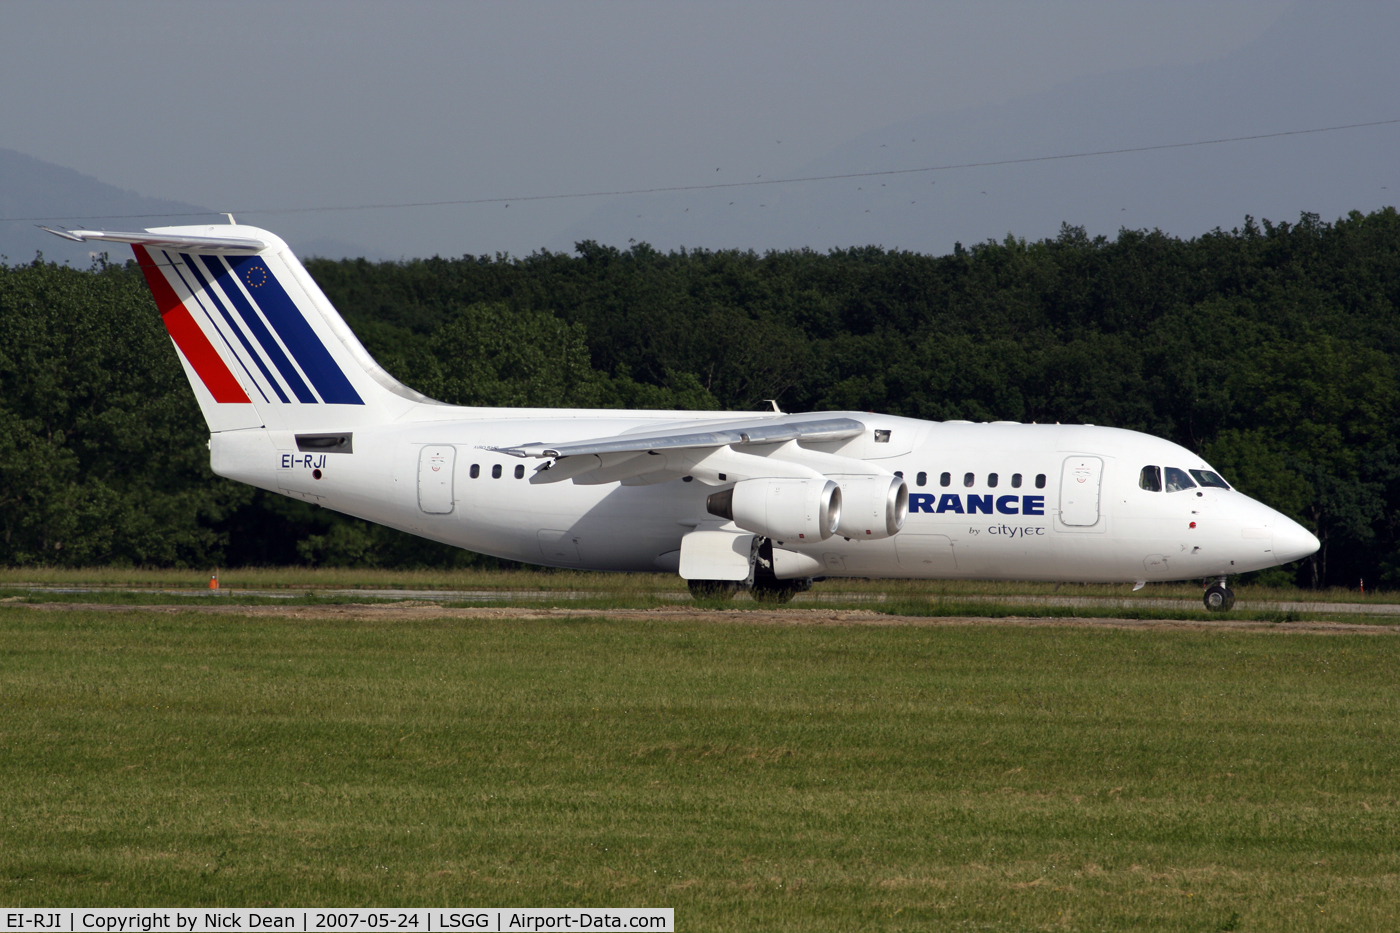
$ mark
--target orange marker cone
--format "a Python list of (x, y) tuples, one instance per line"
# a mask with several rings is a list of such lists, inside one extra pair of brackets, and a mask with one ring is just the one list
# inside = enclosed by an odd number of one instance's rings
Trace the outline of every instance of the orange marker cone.
[(218, 590), (219, 588), (217, 570), (211, 576), (208, 586), (209, 590)]

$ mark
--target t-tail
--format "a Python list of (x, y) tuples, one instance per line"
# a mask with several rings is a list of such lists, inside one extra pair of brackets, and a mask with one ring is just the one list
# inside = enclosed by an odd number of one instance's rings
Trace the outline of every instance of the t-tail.
[(282, 239), (260, 228), (239, 225), (160, 227), (140, 232), (86, 231), (50, 231), (73, 240), (128, 243), (132, 247), (211, 432), (264, 427), (275, 430), (338, 431), (398, 420), (418, 405), (437, 403), (399, 383), (375, 362)]

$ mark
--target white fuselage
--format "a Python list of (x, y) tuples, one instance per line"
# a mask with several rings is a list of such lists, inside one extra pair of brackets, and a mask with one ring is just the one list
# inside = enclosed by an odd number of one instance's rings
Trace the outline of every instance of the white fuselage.
[[(774, 542), (789, 553), (779, 575), (1004, 579), (1103, 582), (1163, 581), (1221, 576), (1274, 566), (1313, 553), (1318, 543), (1305, 529), (1270, 508), (1231, 489), (1205, 487), (1153, 492), (1138, 484), (1143, 466), (1210, 469), (1198, 456), (1169, 441), (1130, 431), (1091, 426), (930, 422), (864, 413), (845, 413), (887, 433), (807, 445), (806, 449), (867, 461), (905, 477), (911, 509), (900, 533), (880, 540), (849, 540), (839, 534), (816, 542)], [(294, 432), (257, 429), (222, 431), (211, 437), (212, 467), (221, 475), (462, 548), (526, 563), (607, 571), (677, 571), (682, 536), (715, 518), (705, 508), (715, 482), (677, 478), (648, 485), (529, 482), (539, 464), (494, 450), (548, 438), (552, 443), (712, 421), (734, 413), (453, 409), (424, 409), (426, 420), (354, 428), (351, 452), (299, 451)]]
[(773, 582), (825, 576), (1014, 579), (1101, 582), (1141, 582), (1220, 577), (1281, 564), (1315, 553), (1319, 541), (1295, 522), (1229, 488), (1199, 457), (1176, 444), (1136, 432), (1091, 426), (937, 423), (869, 413), (692, 412), (464, 408), (441, 404), (401, 384), (375, 362), (282, 239), (268, 231), (230, 223), (133, 231), (54, 231), (69, 240), (130, 243), (210, 430), (211, 463), (217, 474), (452, 545), (521, 562), (599, 570), (677, 572), (702, 592), (721, 582), (773, 592)]

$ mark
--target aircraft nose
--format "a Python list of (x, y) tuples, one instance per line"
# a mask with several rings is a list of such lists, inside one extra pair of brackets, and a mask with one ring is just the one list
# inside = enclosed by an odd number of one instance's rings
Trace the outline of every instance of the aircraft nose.
[(1280, 515), (1275, 521), (1273, 536), (1273, 551), (1275, 559), (1281, 563), (1285, 563), (1305, 558), (1317, 552), (1320, 547), (1320, 542), (1314, 535), (1292, 520)]

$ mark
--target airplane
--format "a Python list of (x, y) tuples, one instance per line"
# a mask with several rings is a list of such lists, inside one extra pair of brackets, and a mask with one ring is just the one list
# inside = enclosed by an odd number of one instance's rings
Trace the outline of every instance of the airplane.
[(1288, 517), (1236, 491), (1202, 457), (1175, 443), (1139, 432), (1095, 425), (935, 422), (867, 412), (695, 411), (466, 408), (438, 402), (400, 383), (375, 362), (281, 238), (231, 219), (229, 224), (165, 227), (140, 231), (50, 230), (71, 240), (130, 244), (208, 425), (211, 469), (221, 476), (454, 546), (527, 564), (602, 571), (678, 573), (697, 597), (723, 598), (741, 589), (762, 600), (785, 600), (820, 579), (842, 577), (1133, 583), (1203, 580), (1205, 608), (1225, 612), (1235, 603), (1228, 577), (1299, 560), (1319, 550), (1319, 539)]

